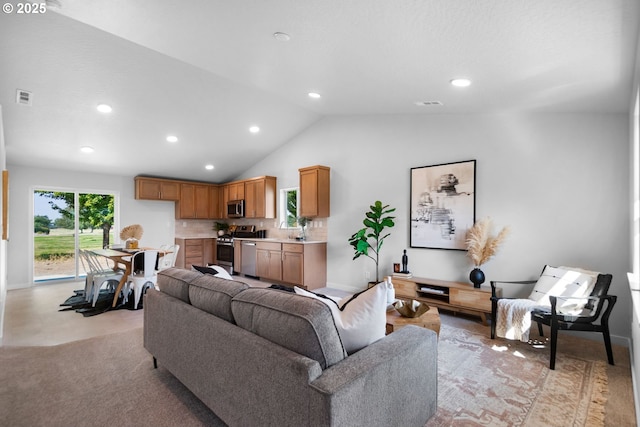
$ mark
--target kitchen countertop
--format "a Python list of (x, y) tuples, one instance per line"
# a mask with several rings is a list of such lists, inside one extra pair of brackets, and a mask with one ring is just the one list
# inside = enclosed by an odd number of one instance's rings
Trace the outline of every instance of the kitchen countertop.
[(244, 241), (267, 242), (283, 243), (296, 244), (311, 244), (326, 243), (326, 241), (314, 240), (300, 240), (281, 238), (235, 238), (234, 236), (234, 241)]
[[(234, 241), (256, 241), (281, 243), (300, 244), (311, 244), (326, 243), (326, 241), (316, 240), (299, 240), (283, 238), (244, 238), (234, 237)], [(209, 238), (216, 239), (220, 236), (204, 235), (192, 235), (190, 236), (181, 236), (175, 238), (182, 239), (202, 239)]]

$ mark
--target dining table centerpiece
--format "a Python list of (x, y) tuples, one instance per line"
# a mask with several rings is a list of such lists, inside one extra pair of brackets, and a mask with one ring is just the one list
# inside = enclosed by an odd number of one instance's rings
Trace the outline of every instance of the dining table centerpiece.
[(124, 227), (120, 233), (120, 239), (125, 242), (125, 249), (137, 249), (139, 245), (139, 241), (143, 234), (143, 227), (139, 224), (133, 224)]

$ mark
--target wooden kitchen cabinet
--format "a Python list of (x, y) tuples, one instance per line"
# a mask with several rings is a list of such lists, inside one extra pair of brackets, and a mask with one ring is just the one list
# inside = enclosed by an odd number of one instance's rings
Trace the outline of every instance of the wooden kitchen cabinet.
[(310, 290), (325, 287), (327, 274), (327, 255), (325, 242), (318, 242), (314, 243), (283, 243), (282, 253), (283, 261), (282, 274), (284, 283), (301, 287)]
[(301, 286), (303, 285), (304, 277), (304, 248), (302, 244), (282, 244), (282, 280), (285, 282), (296, 285)]
[(280, 243), (270, 242), (256, 242), (256, 275), (262, 279), (268, 279), (278, 281), (282, 280), (282, 252)]
[(180, 183), (176, 181), (158, 178), (146, 177), (135, 177), (135, 199), (144, 200), (163, 200), (178, 201), (180, 197)]
[(175, 243), (181, 246), (176, 259), (176, 267), (187, 269), (191, 269), (192, 265), (203, 266), (215, 263), (215, 239), (211, 238), (176, 238)]
[(241, 200), (245, 199), (245, 181), (237, 181), (226, 184), (228, 187), (228, 201)]
[(176, 218), (181, 219), (209, 219), (209, 199), (210, 185), (193, 183), (182, 183), (180, 187), (180, 199), (176, 204)]
[(305, 217), (330, 217), (330, 168), (318, 165), (299, 169), (300, 212), (298, 216)]
[(220, 198), (220, 187), (217, 185), (209, 185), (209, 210), (208, 208), (209, 215), (209, 219), (219, 219), (223, 218), (221, 207)]
[(292, 286), (298, 286), (307, 289), (314, 289), (326, 287), (326, 242), (308, 243), (292, 243), (262, 242), (258, 240), (256, 244), (256, 275), (263, 280), (269, 280)]
[(220, 218), (224, 219), (228, 218), (227, 213), (227, 202), (235, 200), (245, 200), (245, 181), (237, 181), (235, 182), (227, 183), (220, 186), (219, 190), (220, 210), (221, 214)]
[(276, 218), (276, 177), (266, 176), (248, 180), (244, 182), (245, 199), (245, 218)]

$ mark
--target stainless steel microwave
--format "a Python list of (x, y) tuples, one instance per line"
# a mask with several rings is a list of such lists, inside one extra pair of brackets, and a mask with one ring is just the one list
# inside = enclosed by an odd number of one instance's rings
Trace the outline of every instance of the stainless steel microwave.
[(234, 200), (227, 202), (227, 218), (244, 218), (244, 200)]

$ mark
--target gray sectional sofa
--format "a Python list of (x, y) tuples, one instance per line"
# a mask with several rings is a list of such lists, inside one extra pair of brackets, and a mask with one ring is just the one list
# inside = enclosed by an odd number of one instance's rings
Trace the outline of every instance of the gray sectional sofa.
[(345, 353), (328, 305), (315, 299), (279, 290), (250, 287), (243, 283), (172, 267), (159, 273), (157, 290), (149, 289), (144, 298), (144, 346), (151, 353), (154, 362), (167, 369), (229, 426), (346, 426), (423, 426), (436, 411), (437, 395), (437, 339), (433, 331), (412, 326), (405, 327), (351, 355)]

